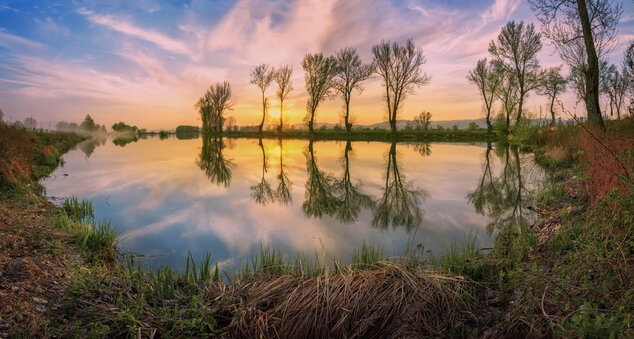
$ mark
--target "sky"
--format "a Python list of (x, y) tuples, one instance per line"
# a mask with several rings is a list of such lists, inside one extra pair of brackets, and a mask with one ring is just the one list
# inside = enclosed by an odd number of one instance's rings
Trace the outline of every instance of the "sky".
[[(372, 61), (371, 47), (383, 40), (405, 42), (409, 37), (422, 49), (427, 61), (423, 69), (431, 78), (431, 84), (417, 89), (407, 99), (397, 119), (411, 119), (423, 110), (433, 112), (432, 120), (475, 119), (482, 116), (482, 104), (477, 89), (464, 78), (480, 58), (488, 57), (488, 43), (497, 36), (502, 25), (511, 20), (538, 23), (527, 2), (519, 0), (480, 0), (468, 1), (446, 0), (326, 0), (148, 1), (18, 1), (0, 0), (0, 106), (7, 120), (20, 120), (32, 115), (45, 129), (60, 121), (80, 121), (88, 113), (99, 123), (109, 126), (119, 121), (150, 129), (172, 129), (181, 124), (199, 125), (201, 121), (193, 105), (212, 83), (229, 80), (233, 90), (233, 110), (227, 114), (235, 117), (239, 125), (257, 124), (261, 118), (261, 99), (259, 89), (248, 82), (250, 71), (259, 64), (290, 65), (295, 69), (292, 78), (294, 88), (284, 109), (285, 123), (301, 123), (306, 111), (306, 94), (301, 60), (305, 54), (320, 52), (330, 55), (345, 47), (355, 47), (364, 62)], [(351, 105), (355, 123), (370, 124), (386, 120), (386, 108), (381, 81), (377, 75), (363, 83), (364, 91), (353, 95)], [(619, 43), (608, 56), (611, 63), (620, 64), (626, 46), (634, 37), (634, 1), (624, 1), (624, 12), (619, 25)], [(318, 110), (316, 122), (340, 123), (343, 100), (335, 96), (323, 103)], [(553, 49), (544, 38), (544, 49), (537, 55), (543, 67), (563, 64)], [(274, 99), (275, 90), (271, 88), (267, 91), (271, 104), (269, 122), (275, 124), (280, 102)], [(535, 113), (546, 104), (546, 99), (532, 92), (527, 108)], [(575, 104), (574, 95), (568, 93), (564, 99), (571, 109)]]

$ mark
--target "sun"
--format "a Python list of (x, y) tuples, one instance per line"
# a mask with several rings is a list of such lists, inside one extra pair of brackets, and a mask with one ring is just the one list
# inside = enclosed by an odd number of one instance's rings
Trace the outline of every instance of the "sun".
[(280, 116), (280, 112), (277, 110), (271, 110), (273, 111), (269, 111), (268, 114), (271, 117), (279, 118)]

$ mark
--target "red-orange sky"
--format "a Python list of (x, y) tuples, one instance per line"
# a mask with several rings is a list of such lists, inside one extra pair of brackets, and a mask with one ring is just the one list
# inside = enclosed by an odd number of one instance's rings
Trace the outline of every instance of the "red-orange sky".
[[(261, 117), (259, 90), (248, 82), (250, 70), (260, 63), (293, 65), (293, 90), (284, 111), (289, 123), (300, 123), (305, 113), (304, 75), (300, 65), (301, 58), (310, 51), (331, 54), (344, 47), (355, 47), (365, 62), (371, 62), (371, 46), (385, 39), (402, 42), (411, 37), (428, 58), (423, 70), (433, 78), (430, 85), (419, 89), (408, 98), (398, 118), (409, 119), (422, 110), (432, 111), (433, 120), (472, 119), (481, 117), (481, 102), (477, 90), (464, 78), (479, 58), (487, 57), (488, 42), (496, 37), (502, 25), (511, 20), (539, 23), (525, 1), (515, 0), (440, 1), (326, 0), (241, 0), (237, 1), (168, 1), (101, 2), (85, 1), (53, 3), (48, 1), (16, 4), (0, 1), (0, 105), (7, 121), (33, 116), (46, 128), (60, 120), (79, 121), (89, 112), (97, 122), (109, 126), (118, 120), (150, 129), (171, 129), (180, 124), (200, 124), (193, 105), (211, 83), (228, 80), (233, 88), (234, 115), (239, 125), (255, 124)], [(352, 96), (352, 111), (358, 125), (384, 121), (385, 107), (381, 81), (376, 77), (363, 83), (364, 93)], [(620, 64), (625, 47), (634, 37), (634, 4), (626, 0), (619, 30), (619, 43), (608, 57), (611, 63)], [(318, 111), (317, 122), (339, 123), (343, 100), (335, 98), (323, 104)], [(544, 37), (544, 47), (539, 56), (542, 66), (558, 65), (562, 62)], [(532, 92), (527, 109), (537, 113), (546, 100)], [(571, 110), (576, 104), (570, 91), (564, 98)], [(272, 98), (272, 114), (279, 108)]]

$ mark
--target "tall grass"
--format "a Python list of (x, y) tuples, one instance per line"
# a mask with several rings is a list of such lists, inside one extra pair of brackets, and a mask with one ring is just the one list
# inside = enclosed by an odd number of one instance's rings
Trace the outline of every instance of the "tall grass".
[(73, 235), (76, 244), (81, 248), (90, 252), (93, 256), (97, 256), (109, 261), (113, 261), (116, 257), (118, 241), (118, 233), (115, 226), (112, 226), (110, 220), (106, 219), (98, 220), (94, 218), (94, 209), (90, 201), (79, 201), (74, 197), (69, 199), (65, 199), (62, 204), (62, 208), (56, 218), (55, 225), (60, 228)]

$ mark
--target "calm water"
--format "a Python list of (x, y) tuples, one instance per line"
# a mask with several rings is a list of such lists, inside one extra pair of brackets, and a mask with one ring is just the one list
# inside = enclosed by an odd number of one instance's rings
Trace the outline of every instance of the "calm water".
[(234, 267), (259, 251), (261, 244), (269, 244), (290, 253), (318, 253), (346, 260), (353, 249), (359, 248), (364, 241), (380, 245), (390, 255), (402, 254), (413, 237), (428, 250), (439, 253), (471, 232), (477, 234), (479, 247), (492, 247), (495, 231), (491, 235), (486, 229), (510, 219), (532, 220), (527, 208), (532, 194), (544, 179), (544, 173), (532, 162), (532, 155), (523, 155), (514, 150), (485, 143), (467, 144), (434, 143), (430, 144), (288, 140), (229, 139), (204, 141), (200, 138), (184, 140), (171, 137), (165, 140), (157, 138), (144, 139), (124, 145), (110, 140), (89, 140), (64, 156), (65, 164), (44, 182), (48, 196), (59, 198), (72, 196), (93, 201), (96, 217), (110, 218), (122, 235), (121, 250), (147, 255), (152, 265), (167, 264), (177, 267), (184, 264), (188, 249), (198, 259), (207, 249), (212, 252), (212, 261)]

